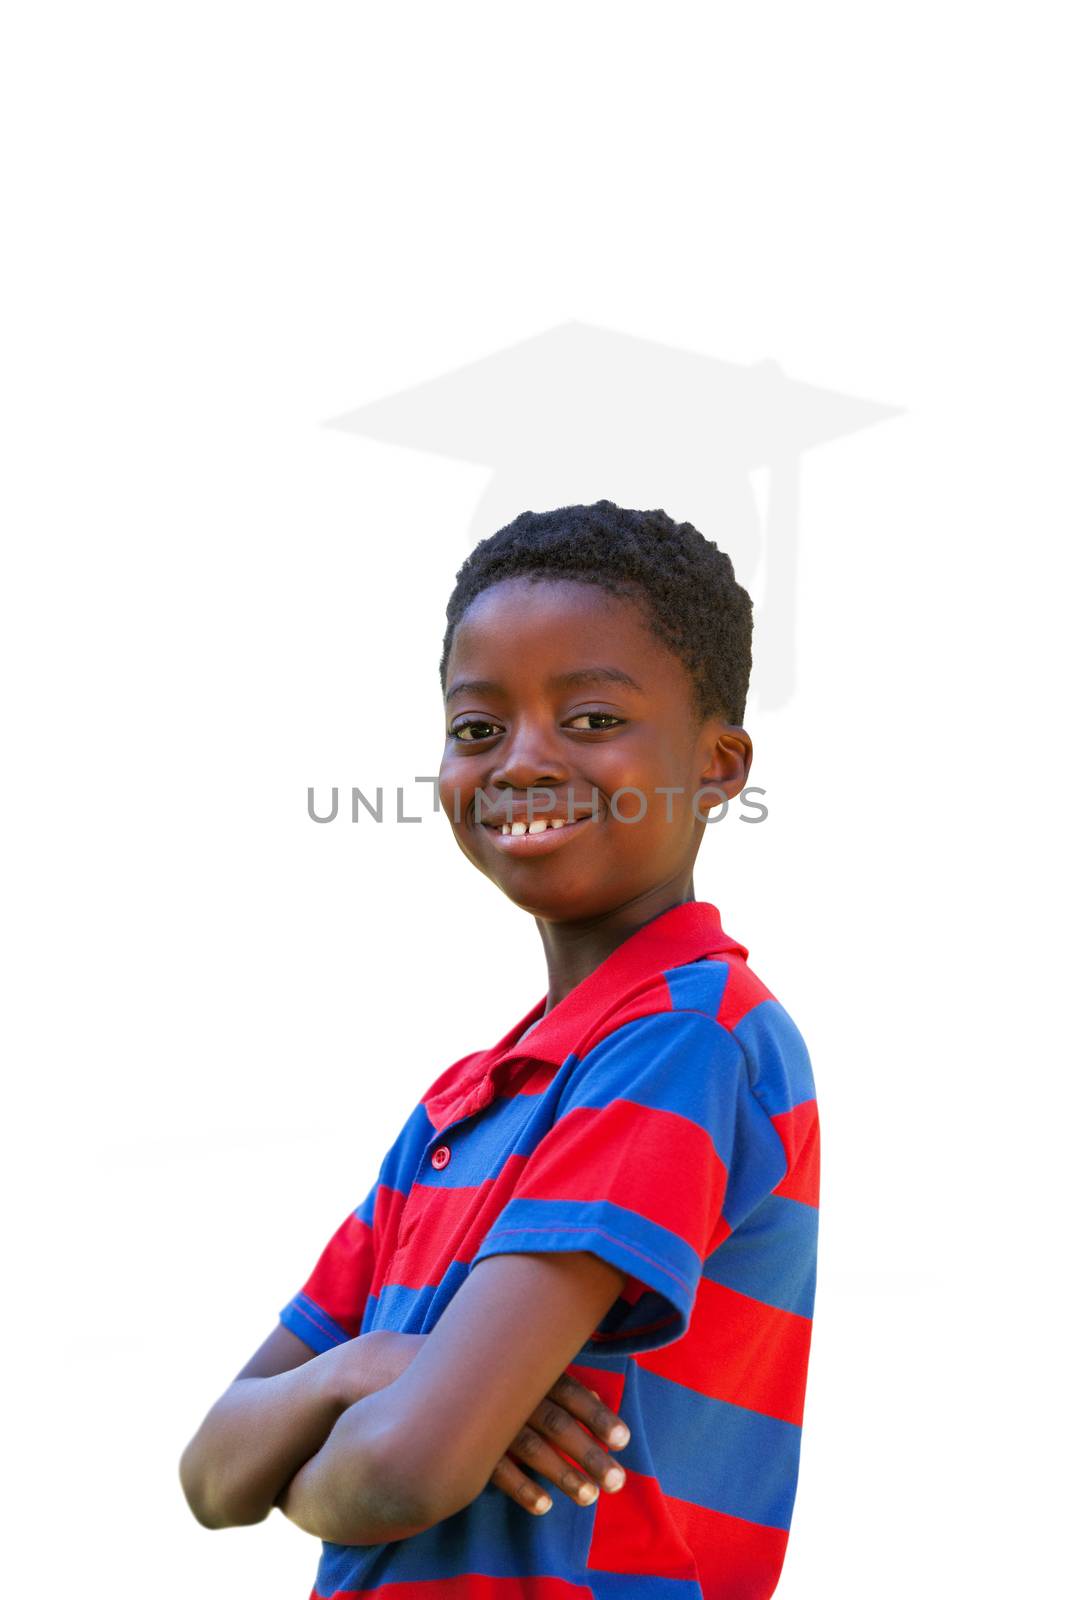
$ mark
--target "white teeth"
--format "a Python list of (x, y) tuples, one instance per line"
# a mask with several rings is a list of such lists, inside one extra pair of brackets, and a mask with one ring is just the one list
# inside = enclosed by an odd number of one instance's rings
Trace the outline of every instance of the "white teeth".
[(516, 821), (499, 824), (499, 831), (504, 835), (512, 836), (529, 834), (538, 835), (550, 829), (554, 830), (569, 825), (570, 821), (581, 819), (569, 819), (561, 817), (538, 818), (530, 822)]

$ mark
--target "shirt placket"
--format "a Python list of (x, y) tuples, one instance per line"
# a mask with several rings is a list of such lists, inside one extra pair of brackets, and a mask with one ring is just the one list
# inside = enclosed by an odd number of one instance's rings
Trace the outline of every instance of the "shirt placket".
[(472, 1085), (467, 1085), (445, 1112), (448, 1120), (435, 1130), (422, 1150), (414, 1181), (419, 1187), (417, 1204), (413, 1210), (409, 1201), (402, 1219), (397, 1240), (396, 1257), (400, 1257), (410, 1242), (429, 1206), (433, 1205), (433, 1192), (438, 1186), (424, 1181), (427, 1172), (443, 1172), (450, 1163), (456, 1136), (454, 1130), (486, 1108), (496, 1096), (491, 1067)]

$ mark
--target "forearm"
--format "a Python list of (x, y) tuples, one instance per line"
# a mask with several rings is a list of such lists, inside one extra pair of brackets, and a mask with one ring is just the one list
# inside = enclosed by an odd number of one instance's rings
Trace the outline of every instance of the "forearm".
[(292, 1475), (318, 1450), (345, 1409), (380, 1384), (371, 1335), (363, 1337), (274, 1376), (240, 1378), (220, 1397), (183, 1453), (180, 1468), (182, 1486), (191, 1509), (203, 1525), (212, 1528), (250, 1524), (264, 1520)]
[(277, 1502), (285, 1514), (308, 1532), (335, 1544), (368, 1545), (410, 1537), (452, 1516), (478, 1499), (522, 1424), (599, 1322), (624, 1283), (623, 1272), (584, 1252), (541, 1255), (501, 1255), (478, 1265), (445, 1311), (416, 1358), (388, 1388), (351, 1406), (337, 1421), (324, 1445), (296, 1473)]

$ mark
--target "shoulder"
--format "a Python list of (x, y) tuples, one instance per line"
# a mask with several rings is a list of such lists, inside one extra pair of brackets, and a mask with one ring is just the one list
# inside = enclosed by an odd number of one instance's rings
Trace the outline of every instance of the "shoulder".
[(703, 957), (656, 973), (615, 998), (589, 1026), (573, 1051), (571, 1067), (578, 1080), (588, 1071), (623, 1082), (629, 1072), (648, 1073), (658, 1059), (673, 1061), (690, 1058), (706, 1067), (741, 1076), (770, 1117), (815, 1095), (810, 1060), (799, 1028), (771, 990), (749, 966), (745, 958), (732, 952)]
[(706, 956), (644, 976), (640, 981), (609, 998), (575, 1042), (573, 1055), (580, 1059), (592, 1054), (602, 1042), (634, 1023), (656, 1019), (661, 1032), (682, 1034), (686, 1031), (686, 1019), (703, 1018), (731, 1036), (740, 1022), (763, 1004), (778, 1005), (772, 993), (751, 970), (743, 957), (732, 954)]
[(619, 1101), (643, 1129), (649, 1113), (667, 1113), (677, 1138), (685, 1134), (678, 1118), (712, 1132), (717, 1147), (723, 1150), (730, 1109), (746, 1082), (745, 1053), (717, 1017), (728, 974), (725, 966), (705, 957), (697, 961), (649, 975), (610, 1002), (583, 1032), (565, 1066), (565, 1082), (561, 1087), (560, 1114), (580, 1106), (603, 1107)]
[(809, 1053), (803, 1037), (793, 1017), (744, 960), (732, 956), (724, 959), (729, 970), (718, 1015), (721, 1025), (728, 1030), (745, 1055), (751, 1089), (769, 1115), (774, 1116), (815, 1097), (815, 1085)]
[(771, 1115), (815, 1094), (809, 1054), (797, 1024), (765, 982), (754, 972), (744, 956), (731, 952), (709, 957), (664, 972), (661, 976), (670, 996), (671, 1010), (680, 1014), (691, 1012), (713, 1019), (717, 1028), (730, 1037), (743, 1058), (753, 1093)]

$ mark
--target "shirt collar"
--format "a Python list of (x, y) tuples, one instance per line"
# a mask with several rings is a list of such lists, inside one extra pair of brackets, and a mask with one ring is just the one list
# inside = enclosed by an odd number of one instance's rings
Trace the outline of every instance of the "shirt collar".
[(545, 995), (485, 1057), (483, 1065), (496, 1065), (509, 1060), (531, 1058), (561, 1065), (584, 1033), (629, 991), (663, 971), (698, 960), (703, 956), (733, 950), (747, 958), (747, 950), (723, 932), (719, 910), (708, 902), (690, 901), (671, 908), (637, 929), (538, 1023), (524, 1040), (520, 1036), (544, 1008)]
[(471, 1056), (459, 1078), (450, 1078), (443, 1092), (425, 1103), (432, 1117), (454, 1112), (478, 1085), (477, 1099), (487, 1099), (511, 1076), (515, 1063), (537, 1061), (560, 1067), (582, 1038), (631, 992), (660, 973), (711, 955), (733, 952), (746, 959), (749, 951), (723, 931), (718, 909), (708, 902), (688, 901), (671, 908), (636, 929), (523, 1038), (526, 1029), (541, 1015), (547, 996), (542, 997), (492, 1048)]

